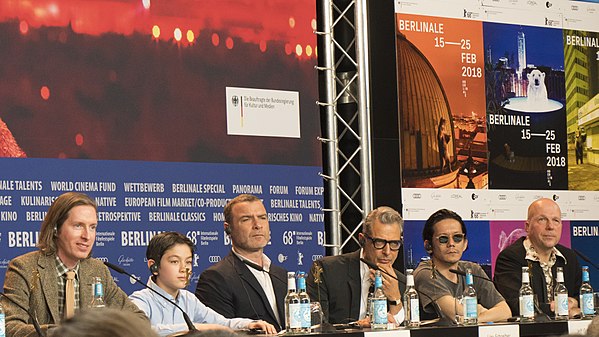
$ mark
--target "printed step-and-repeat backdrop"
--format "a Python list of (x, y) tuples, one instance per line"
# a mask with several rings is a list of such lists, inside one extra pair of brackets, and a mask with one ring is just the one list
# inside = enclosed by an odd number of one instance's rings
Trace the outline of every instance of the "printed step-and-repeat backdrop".
[[(51, 202), (66, 191), (79, 191), (94, 197), (99, 207), (99, 226), (92, 256), (119, 265), (144, 282), (149, 275), (145, 259), (146, 246), (153, 235), (163, 231), (184, 232), (196, 245), (191, 291), (202, 270), (219, 261), (230, 251), (230, 241), (223, 231), (223, 208), (228, 200), (241, 193), (252, 193), (263, 199), (269, 218), (272, 237), (265, 251), (274, 262), (290, 270), (309, 270), (312, 261), (324, 255), (323, 181), (318, 174), (322, 168), (319, 111), (317, 107), (316, 39), (312, 31), (316, 28), (315, 2), (260, 1), (194, 2), (175, 0), (166, 2), (58, 0), (51, 3), (0, 3), (0, 194), (0, 286), (9, 261), (16, 256), (36, 249), (39, 227)], [(127, 294), (140, 288), (120, 275), (113, 275)]]
[[(428, 256), (424, 250), (421, 235), (424, 222), (430, 214), (441, 208), (453, 209), (466, 220), (470, 241), (464, 259), (479, 262), (492, 275), (496, 256), (504, 248), (525, 234), (524, 227), (528, 204), (540, 197), (552, 198), (561, 206), (564, 222), (561, 244), (573, 247), (595, 261), (599, 261), (599, 252), (593, 248), (599, 235), (599, 85), (599, 3), (579, 1), (515, 1), (459, 0), (449, 6), (443, 1), (403, 1), (395, 0), (398, 94), (401, 142), (403, 215), (406, 219), (405, 266), (413, 267)], [(591, 282), (599, 287), (599, 271), (591, 267)]]

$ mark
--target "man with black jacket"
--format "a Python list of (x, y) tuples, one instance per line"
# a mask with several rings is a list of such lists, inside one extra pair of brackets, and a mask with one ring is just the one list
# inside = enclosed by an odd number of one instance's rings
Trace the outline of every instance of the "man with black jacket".
[(195, 293), (201, 302), (227, 318), (245, 317), (257, 320), (263, 320), (273, 325), (279, 331), (283, 328), (285, 320), (284, 307), (284, 299), (287, 292), (286, 283), (287, 271), (283, 268), (274, 264), (263, 251), (270, 240), (270, 228), (266, 210), (261, 200), (256, 196), (248, 194), (241, 194), (228, 202), (224, 209), (224, 232), (231, 237), (232, 247), (230, 254), (215, 265), (203, 271), (198, 281)]
[[(405, 276), (392, 266), (396, 259), (402, 244), (403, 220), (400, 214), (391, 207), (382, 206), (370, 212), (364, 221), (363, 229), (358, 238), (363, 249), (354, 252), (335, 256), (325, 257), (313, 264), (307, 279), (307, 291), (313, 301), (319, 301), (322, 307), (325, 322), (333, 324), (356, 322), (361, 326), (369, 328), (370, 324), (367, 314), (367, 300), (374, 273), (365, 263), (361, 263), (360, 257), (387, 272), (381, 274), (383, 281), (383, 290), (388, 300), (388, 318), (390, 323), (401, 324), (405, 318), (401, 300), (405, 289)], [(387, 274), (396, 275), (397, 279)]]
[(559, 244), (562, 230), (561, 210), (555, 201), (543, 197), (533, 202), (528, 209), (528, 215), (525, 228), (527, 235), (506, 248), (498, 255), (495, 268), (494, 281), (497, 288), (507, 301), (514, 315), (519, 315), (519, 290), (522, 282), (521, 271), (524, 266), (529, 267), (530, 281), (540, 309), (546, 314), (553, 316), (554, 312), (553, 290), (556, 283), (556, 267), (563, 267), (565, 285), (568, 290), (569, 301), (569, 314), (571, 318), (580, 313), (578, 303), (579, 289), (581, 285), (581, 269), (574, 251)]

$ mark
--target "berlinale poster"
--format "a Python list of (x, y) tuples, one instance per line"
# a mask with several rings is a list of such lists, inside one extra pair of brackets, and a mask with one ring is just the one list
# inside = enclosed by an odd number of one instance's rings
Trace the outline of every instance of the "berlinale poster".
[[(598, 216), (599, 188), (596, 177), (599, 172), (599, 158), (595, 155), (596, 147), (599, 98), (599, 26), (595, 18), (599, 7), (597, 3), (578, 1), (479, 1), (459, 0), (450, 9), (440, 1), (395, 1), (398, 93), (401, 141), (403, 214), (406, 219), (406, 265), (413, 265), (429, 256), (422, 250), (422, 240), (418, 234), (423, 220), (439, 208), (449, 208), (459, 213), (467, 222), (470, 240), (490, 249), (481, 248), (474, 254), (468, 252), (464, 258), (479, 262), (492, 276), (492, 265), (499, 251), (525, 234), (526, 207), (538, 197), (552, 198), (560, 205), (564, 219), (561, 240), (562, 245), (575, 247), (592, 258), (598, 256), (591, 242), (599, 236)], [(470, 232), (473, 227), (484, 227), (476, 231)]]

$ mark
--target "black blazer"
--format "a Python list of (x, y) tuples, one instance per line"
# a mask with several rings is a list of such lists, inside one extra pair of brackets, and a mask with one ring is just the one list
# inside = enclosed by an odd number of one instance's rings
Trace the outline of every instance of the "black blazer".
[[(550, 303), (546, 302), (547, 295), (545, 278), (539, 262), (533, 262), (525, 259), (526, 253), (523, 243), (526, 237), (522, 237), (504, 250), (497, 256), (494, 275), (494, 280), (496, 287), (506, 300), (514, 316), (519, 316), (519, 290), (521, 286), (522, 279), (521, 275), (522, 271), (521, 268), (525, 266), (529, 267), (531, 286), (538, 301), (540, 309), (545, 313), (549, 315), (553, 315), (550, 309)], [(574, 252), (570, 249), (558, 244), (556, 247), (565, 257), (566, 261), (559, 257), (552, 269), (553, 278), (552, 282), (554, 285), (557, 272), (557, 267), (562, 267), (564, 276), (565, 285), (568, 290), (569, 297), (578, 298), (580, 288), (582, 281), (581, 267)]]
[(228, 318), (248, 318), (256, 320), (261, 319), (275, 326), (279, 332), (285, 319), (284, 301), (287, 291), (286, 276), (286, 270), (271, 263), (270, 276), (275, 293), (279, 318), (282, 323), (278, 322), (264, 291), (250, 270), (234, 253), (230, 252), (228, 256), (215, 265), (203, 271), (198, 281), (195, 294), (202, 303)]
[[(320, 301), (324, 316), (325, 321), (332, 324), (341, 323), (348, 323), (358, 320), (360, 311), (361, 291), (360, 264), (360, 251), (358, 251), (342, 255), (326, 257), (313, 263), (312, 267), (307, 280), (307, 290), (312, 301)], [(399, 287), (402, 295), (405, 291), (405, 276), (395, 269), (396, 274), (399, 279)], [(318, 285), (315, 281), (315, 268), (322, 267), (321, 281)]]

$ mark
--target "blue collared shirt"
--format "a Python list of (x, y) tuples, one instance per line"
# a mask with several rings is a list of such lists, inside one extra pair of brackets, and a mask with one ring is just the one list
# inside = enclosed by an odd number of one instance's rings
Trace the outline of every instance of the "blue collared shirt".
[[(166, 336), (175, 332), (184, 331), (188, 329), (182, 314), (176, 307), (148, 289), (143, 289), (132, 294), (128, 297), (149, 317), (153, 329), (161, 336)], [(235, 330), (247, 328), (252, 319), (238, 318), (228, 319), (200, 302), (194, 294), (186, 290), (181, 289), (176, 299), (169, 294), (157, 285), (150, 277), (148, 281), (147, 285), (158, 292), (179, 305), (188, 315), (193, 323), (206, 323), (223, 325)]]

